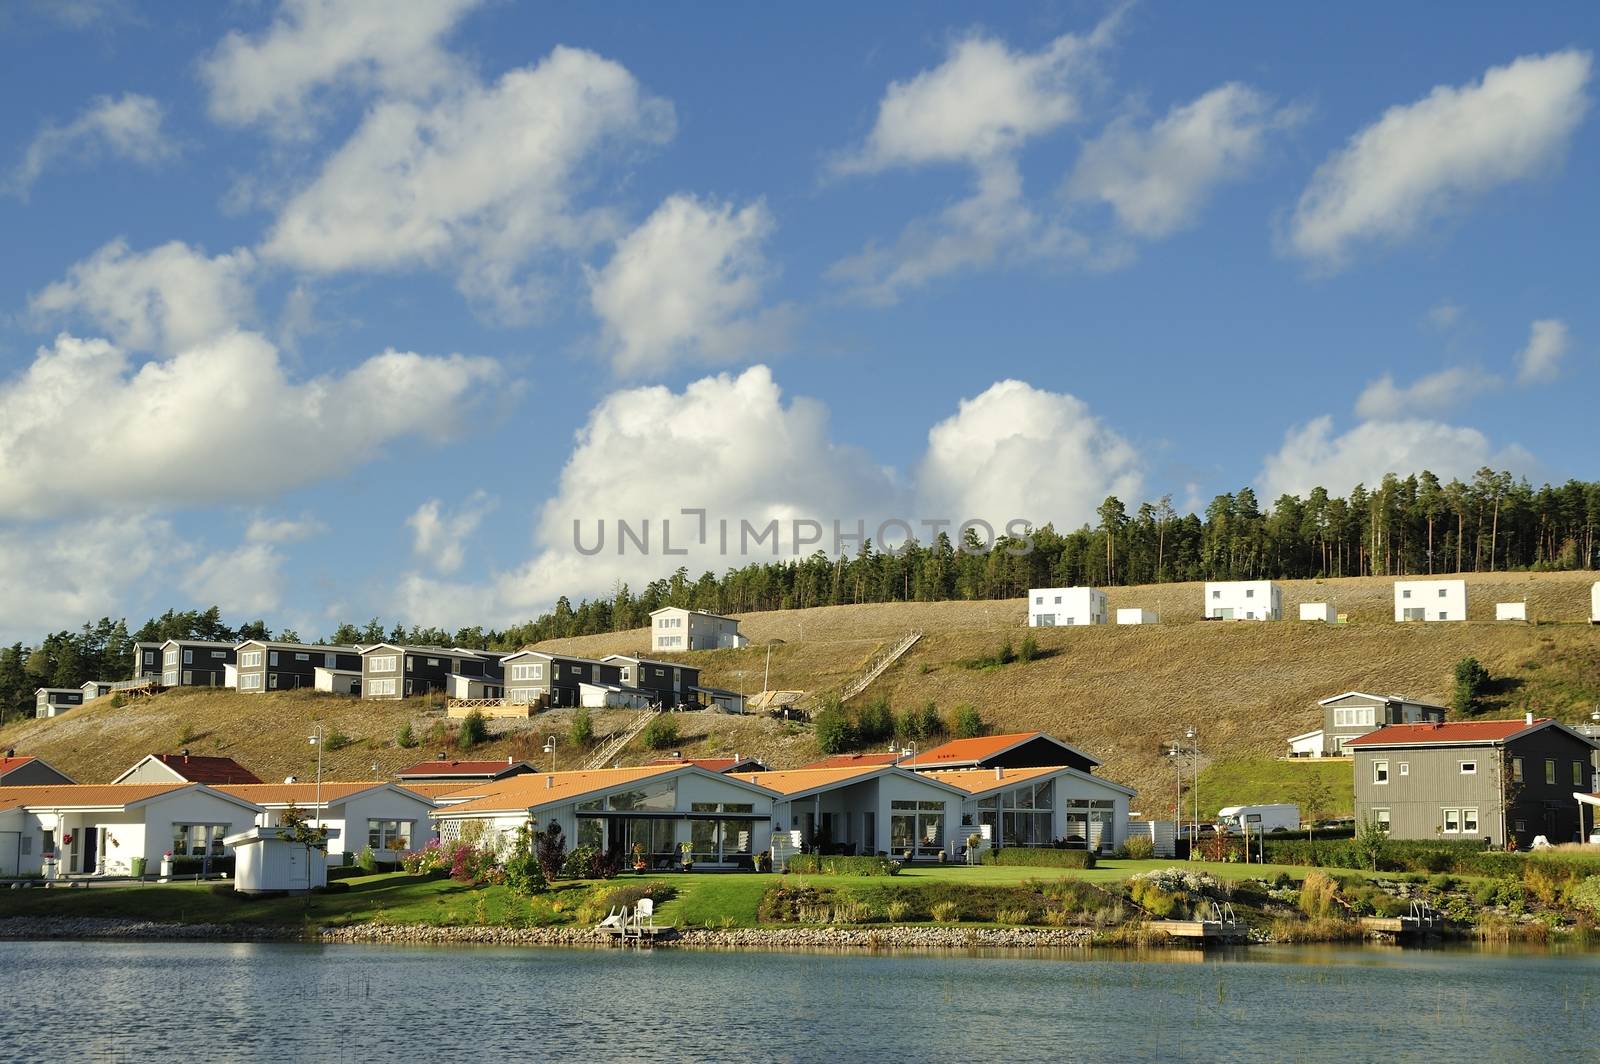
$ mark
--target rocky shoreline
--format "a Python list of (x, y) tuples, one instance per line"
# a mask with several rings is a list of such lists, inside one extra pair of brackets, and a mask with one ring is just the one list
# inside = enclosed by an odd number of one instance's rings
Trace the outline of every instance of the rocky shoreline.
[[(611, 942), (610, 936), (587, 928), (534, 928), (367, 924), (325, 928), (285, 925), (187, 924), (105, 918), (19, 918), (0, 919), (0, 940), (78, 940), (303, 942), (327, 944), (472, 945), (547, 947), (603, 947)], [(660, 937), (659, 947), (705, 949), (866, 949), (870, 950), (1007, 949), (1088, 949), (1094, 934), (1086, 929), (885, 926), (881, 927), (828, 927), (688, 929)]]

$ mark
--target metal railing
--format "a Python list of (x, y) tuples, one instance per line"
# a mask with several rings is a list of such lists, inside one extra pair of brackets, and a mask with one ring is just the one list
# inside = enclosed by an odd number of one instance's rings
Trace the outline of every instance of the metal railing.
[(621, 753), (632, 739), (639, 735), (663, 709), (653, 705), (622, 730), (616, 733), (602, 745), (584, 766), (585, 770), (594, 770), (603, 768), (615, 757)]
[(904, 636), (892, 646), (872, 660), (863, 674), (841, 690), (840, 701), (847, 701), (862, 692), (896, 661), (923, 637), (922, 630), (915, 630)]

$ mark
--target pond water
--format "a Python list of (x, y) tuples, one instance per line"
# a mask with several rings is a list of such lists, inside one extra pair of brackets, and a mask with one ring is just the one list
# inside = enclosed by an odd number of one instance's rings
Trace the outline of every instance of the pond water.
[(1259, 947), (1227, 956), (1161, 953), (1127, 956), (891, 955), (378, 947), (203, 943), (0, 942), (0, 1059), (313, 1061), (688, 1060), (797, 1061), (1289, 1061), (1568, 1062), (1600, 1059), (1600, 955)]

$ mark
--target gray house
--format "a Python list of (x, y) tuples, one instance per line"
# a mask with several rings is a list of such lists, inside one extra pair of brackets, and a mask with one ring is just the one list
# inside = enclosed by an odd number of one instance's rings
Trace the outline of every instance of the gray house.
[(622, 679), (620, 671), (606, 663), (569, 655), (562, 655), (532, 650), (524, 650), (507, 656), (503, 659), (505, 696), (509, 702), (551, 708), (583, 705), (584, 687), (606, 687), (627, 688), (633, 686), (632, 682)]
[(133, 667), (130, 679), (152, 679), (160, 681), (162, 673), (162, 642), (136, 642), (133, 648)]
[(235, 663), (234, 643), (170, 639), (161, 645), (161, 667), (160, 682), (163, 687), (198, 686), (222, 687), (227, 685), (229, 667)]
[(43, 759), (29, 755), (18, 756), (14, 749), (7, 749), (0, 757), (0, 787), (11, 786), (70, 785), (77, 782), (47, 763)]
[(1575, 841), (1579, 828), (1573, 792), (1594, 790), (1593, 742), (1563, 724), (1529, 716), (1523, 719), (1392, 725), (1351, 740), (1347, 745), (1354, 758), (1355, 815), (1358, 821), (1374, 820), (1399, 839), (1485, 839), (1498, 848), (1510, 840), (1518, 847), (1528, 847), (1538, 835), (1554, 843)]
[(1347, 757), (1346, 745), (1353, 739), (1377, 729), (1393, 725), (1442, 722), (1446, 716), (1446, 707), (1414, 700), (1398, 695), (1378, 695), (1352, 691), (1318, 701), (1323, 717), (1321, 729), (1290, 737), (1290, 757)]
[(247, 640), (236, 645), (237, 685), (241, 692), (260, 693), (265, 691), (316, 687), (317, 669), (333, 672), (359, 674), (361, 670), (360, 650), (353, 646), (322, 646), (259, 640)]
[(361, 648), (361, 696), (367, 699), (393, 699), (444, 691), (452, 686), (451, 676), (480, 679), (498, 683), (502, 655), (496, 652), (454, 648), (383, 643)]
[(602, 659), (602, 663), (617, 668), (621, 685), (636, 687), (646, 692), (653, 701), (669, 708), (688, 704), (702, 704), (710, 700), (702, 697), (699, 668), (678, 663), (625, 655), (613, 654)]
[(79, 688), (38, 688), (36, 692), (36, 718), (54, 717), (74, 707), (81, 706), (84, 700), (83, 691)]
[(106, 696), (112, 692), (113, 686), (110, 682), (106, 681), (91, 680), (84, 683), (81, 687), (84, 703)]

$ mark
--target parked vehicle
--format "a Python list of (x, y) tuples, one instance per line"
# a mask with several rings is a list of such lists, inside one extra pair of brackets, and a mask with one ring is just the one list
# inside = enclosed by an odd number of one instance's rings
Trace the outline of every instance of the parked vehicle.
[(1271, 804), (1226, 807), (1219, 810), (1218, 825), (1231, 832), (1242, 834), (1248, 829), (1252, 833), (1262, 833), (1295, 831), (1300, 828), (1299, 810), (1297, 804)]

